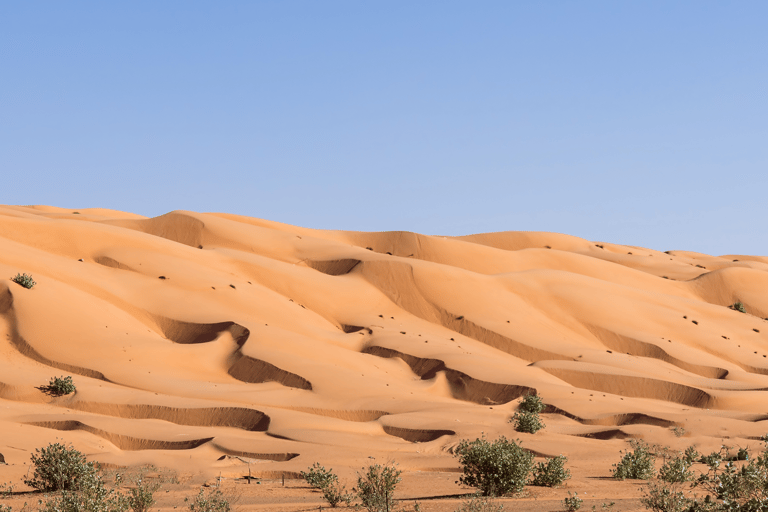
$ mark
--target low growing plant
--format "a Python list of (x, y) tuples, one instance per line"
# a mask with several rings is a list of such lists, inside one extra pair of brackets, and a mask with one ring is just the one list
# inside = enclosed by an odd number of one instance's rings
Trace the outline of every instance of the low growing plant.
[(73, 490), (65, 490), (58, 496), (45, 502), (39, 512), (126, 512), (129, 507), (129, 503), (125, 496), (105, 487), (102, 477), (94, 472), (86, 475), (79, 479), (77, 488)]
[(549, 458), (544, 462), (539, 462), (534, 469), (534, 477), (530, 485), (539, 486), (555, 487), (558, 486), (571, 477), (570, 471), (564, 467), (567, 460), (566, 456), (560, 455), (553, 458)]
[(512, 419), (514, 423), (515, 432), (529, 433), (534, 434), (545, 427), (545, 425), (537, 413), (525, 412), (516, 412)]
[(386, 512), (393, 510), (394, 500), (394, 492), (397, 485), (401, 480), (400, 476), (402, 472), (393, 464), (388, 463), (386, 464), (376, 464), (370, 465), (365, 473), (361, 474), (358, 473), (358, 481), (356, 489), (356, 493), (362, 503), (362, 506), (370, 512)]
[(60, 377), (53, 377), (46, 388), (49, 393), (59, 396), (70, 394), (75, 392), (76, 390), (73, 380), (71, 376), (64, 376)]
[(302, 471), (301, 476), (312, 486), (318, 489), (323, 493), (323, 497), (331, 507), (335, 507), (340, 503), (350, 504), (355, 494), (346, 492), (344, 487), (339, 484), (338, 477), (331, 470), (327, 470), (317, 462), (309, 468), (307, 472)]
[(12, 278), (12, 281), (28, 289), (33, 288), (36, 284), (31, 275), (24, 273), (25, 274), (20, 274), (16, 273), (18, 274)]
[(625, 452), (620, 462), (613, 465), (614, 468), (613, 477), (620, 480), (629, 479), (640, 479), (647, 480), (653, 478), (655, 474), (655, 456), (651, 453), (647, 444), (640, 440), (632, 440), (631, 445), (634, 450)]
[(508, 440), (503, 436), (492, 442), (483, 438), (472, 441), (462, 440), (455, 450), (454, 454), (458, 459), (463, 468), (463, 475), (459, 481), (463, 484), (473, 487), (477, 487), (484, 496), (499, 496), (520, 492), (528, 482), (533, 466), (533, 455), (516, 442)]
[(659, 471), (659, 478), (663, 481), (670, 483), (680, 483), (692, 481), (694, 479), (694, 475), (691, 469), (692, 463), (682, 454), (678, 454), (677, 456), (667, 459)]
[(201, 487), (199, 493), (190, 502), (190, 498), (185, 498), (185, 502), (189, 503), (188, 507), (191, 512), (230, 512), (231, 509), (229, 501), (225, 498), (224, 494), (218, 489), (214, 489), (206, 493), (204, 488)]
[(495, 500), (475, 493), (470, 499), (464, 501), (455, 512), (503, 512), (504, 508), (503, 504), (499, 503)]
[(83, 481), (95, 478), (97, 469), (94, 463), (88, 462), (83, 454), (71, 446), (68, 447), (58, 443), (53, 443), (42, 449), (37, 448), (31, 456), (31, 461), (34, 468), (34, 473), (32, 479), (25, 479), (24, 483), (33, 488), (44, 492), (66, 490), (77, 490)]
[(583, 499), (578, 497), (578, 493), (572, 493), (568, 492), (568, 496), (563, 501), (564, 507), (567, 512), (574, 512), (580, 509), (583, 503)]

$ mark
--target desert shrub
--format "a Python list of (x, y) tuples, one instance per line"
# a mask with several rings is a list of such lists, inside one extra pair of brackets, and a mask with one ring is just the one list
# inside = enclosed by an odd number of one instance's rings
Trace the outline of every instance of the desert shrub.
[(625, 452), (620, 462), (613, 465), (614, 468), (613, 477), (620, 480), (629, 479), (640, 479), (647, 480), (653, 478), (655, 473), (654, 462), (655, 464), (655, 457), (650, 451), (648, 446), (644, 442), (637, 440), (632, 440), (631, 445), (634, 450)]
[(190, 498), (185, 498), (185, 502), (189, 503), (188, 507), (191, 512), (230, 512), (231, 508), (229, 502), (224, 495), (219, 489), (214, 489), (207, 493), (206, 493), (204, 488), (201, 487), (199, 493), (190, 502)]
[(694, 500), (676, 486), (663, 482), (651, 482), (644, 490), (644, 494), (640, 501), (646, 508), (656, 512), (685, 512), (690, 510), (694, 504)]
[(28, 289), (33, 288), (36, 284), (31, 275), (24, 273), (25, 274), (20, 274), (16, 273), (18, 274), (12, 278), (12, 281)]
[(128, 491), (127, 500), (129, 506), (133, 512), (146, 512), (155, 504), (154, 494), (159, 488), (159, 484), (145, 482), (143, 477), (141, 475), (137, 480), (135, 486)]
[(546, 462), (539, 462), (534, 469), (534, 477), (530, 485), (553, 487), (560, 485), (571, 476), (570, 471), (564, 467), (567, 460), (566, 456), (560, 455), (556, 457), (546, 459)]
[(686, 460), (689, 464), (693, 464), (695, 462), (699, 459), (700, 455), (694, 446), (690, 445), (692, 446), (687, 447), (684, 452), (684, 456)]
[(65, 490), (58, 496), (49, 500), (41, 507), (40, 512), (127, 512), (129, 505), (128, 500), (122, 495), (110, 489), (106, 488), (100, 475), (94, 472), (80, 478), (76, 490)]
[(47, 387), (47, 391), (55, 395), (66, 395), (77, 391), (71, 376), (61, 377), (52, 377)]
[(397, 485), (401, 480), (400, 476), (402, 471), (396, 468), (396, 465), (389, 464), (374, 464), (369, 466), (365, 474), (358, 474), (358, 481), (356, 489), (356, 493), (362, 504), (369, 512), (386, 512), (393, 509), (394, 501), (394, 492)]
[(533, 455), (516, 442), (508, 440), (503, 436), (491, 443), (484, 438), (472, 441), (462, 440), (455, 450), (454, 455), (458, 457), (463, 469), (463, 476), (459, 478), (461, 483), (473, 487), (477, 487), (484, 496), (499, 496), (507, 494), (520, 492), (528, 482), (533, 466)]
[(739, 301), (738, 301), (732, 305), (732, 307), (733, 309), (742, 313), (746, 313), (746, 311), (745, 307), (743, 303)]
[(323, 493), (323, 497), (331, 507), (336, 507), (339, 503), (343, 502), (349, 505), (353, 498), (353, 494), (346, 492), (344, 487), (339, 484), (338, 477), (331, 470), (327, 470), (317, 462), (309, 468), (307, 472), (302, 471), (301, 476), (312, 486), (318, 489)]
[(526, 412), (538, 414), (544, 410), (545, 406), (543, 402), (542, 398), (536, 395), (526, 395), (523, 399), (519, 407), (520, 410)]
[(455, 512), (503, 512), (504, 508), (504, 505), (490, 498), (476, 494), (464, 501)]
[(537, 413), (525, 412), (516, 412), (512, 419), (515, 425), (514, 426), (516, 432), (529, 433), (534, 434), (545, 427), (545, 425)]
[(677, 426), (672, 429), (673, 434), (677, 437), (683, 437), (687, 431), (682, 427)]
[(574, 512), (578, 510), (582, 507), (583, 501), (582, 499), (578, 497), (578, 493), (572, 493), (568, 492), (568, 496), (563, 500), (563, 504), (567, 512)]
[(34, 468), (33, 478), (24, 480), (25, 484), (38, 490), (43, 491), (75, 490), (79, 488), (81, 483), (88, 479), (94, 479), (98, 468), (93, 463), (87, 462), (85, 456), (80, 452), (72, 447), (67, 447), (58, 443), (53, 443), (44, 448), (35, 450), (31, 457), (31, 461)]
[(679, 454), (678, 456), (668, 459), (662, 466), (659, 471), (659, 478), (664, 481), (670, 483), (679, 483), (691, 481), (694, 479), (694, 475), (691, 469), (692, 464), (683, 454)]

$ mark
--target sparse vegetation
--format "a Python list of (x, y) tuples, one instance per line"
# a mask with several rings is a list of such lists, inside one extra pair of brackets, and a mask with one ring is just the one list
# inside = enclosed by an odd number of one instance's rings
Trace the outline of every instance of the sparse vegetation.
[(456, 511), (457, 512), (503, 512), (504, 508), (503, 504), (499, 503), (491, 498), (476, 494), (462, 503)]
[(625, 452), (620, 462), (613, 465), (614, 468), (613, 477), (620, 480), (629, 479), (640, 479), (647, 480), (653, 478), (655, 474), (655, 456), (651, 453), (647, 444), (640, 440), (631, 440), (632, 451)]
[(86, 474), (79, 479), (75, 489), (64, 491), (59, 495), (49, 500), (41, 507), (40, 512), (124, 512), (128, 510), (129, 503), (125, 496), (105, 486), (102, 477), (94, 471)]
[(685, 455), (681, 453), (674, 457), (667, 459), (659, 471), (659, 478), (663, 481), (670, 483), (681, 483), (691, 481), (694, 479), (694, 475), (691, 469), (692, 464)]
[(742, 313), (746, 313), (747, 312), (745, 307), (743, 303), (739, 301), (738, 301), (732, 305), (732, 309), (733, 309)]
[(231, 508), (230, 503), (219, 489), (213, 489), (206, 493), (204, 488), (201, 487), (198, 494), (190, 501), (190, 498), (185, 498), (185, 502), (189, 503), (188, 507), (191, 512), (230, 512)]
[(36, 284), (31, 275), (25, 273), (21, 274), (16, 273), (18, 274), (12, 278), (12, 281), (28, 289), (33, 288)]
[(53, 377), (45, 389), (50, 393), (57, 396), (67, 395), (76, 391), (76, 387), (71, 376), (63, 376), (61, 377)]
[(567, 512), (574, 512), (580, 509), (583, 503), (583, 499), (578, 497), (578, 493), (574, 493), (572, 494), (569, 492), (567, 497), (563, 500), (564, 507)]
[(309, 468), (307, 472), (302, 471), (301, 476), (312, 486), (318, 489), (323, 493), (323, 497), (331, 507), (335, 507), (340, 503), (350, 504), (354, 497), (354, 494), (346, 491), (344, 487), (339, 483), (337, 475), (330, 470), (326, 470), (323, 466), (316, 462)]
[(462, 440), (455, 450), (454, 454), (458, 459), (463, 468), (463, 475), (459, 481), (463, 484), (477, 488), (485, 496), (499, 496), (520, 492), (528, 482), (533, 466), (533, 455), (516, 442), (509, 440), (503, 436), (491, 443), (483, 437), (472, 441)]
[(369, 512), (387, 512), (394, 509), (394, 492), (397, 485), (401, 480), (400, 476), (402, 472), (394, 464), (389, 463), (385, 464), (374, 464), (369, 466), (364, 474), (358, 474), (358, 481), (356, 489), (356, 493), (362, 504)]
[(528, 395), (523, 398), (518, 410), (510, 421), (514, 423), (514, 427), (517, 432), (529, 433), (533, 434), (546, 427), (539, 414), (545, 407), (542, 398), (536, 395)]
[(684, 428), (682, 427), (677, 426), (672, 429), (673, 434), (677, 437), (682, 437), (684, 436), (686, 432)]
[(67, 490), (78, 490), (84, 480), (96, 478), (97, 468), (93, 463), (87, 461), (83, 454), (71, 446), (67, 447), (59, 443), (51, 443), (47, 447), (35, 450), (31, 457), (31, 462), (34, 467), (34, 473), (32, 478), (23, 480), (26, 485), (43, 492)]
[(160, 486), (158, 483), (150, 483), (145, 481), (143, 475), (140, 475), (136, 481), (135, 486), (130, 489), (127, 498), (128, 504), (133, 512), (147, 512), (155, 503), (154, 495)]
[(558, 486), (571, 477), (570, 471), (564, 467), (567, 460), (566, 456), (560, 455), (553, 458), (549, 458), (544, 462), (539, 462), (534, 469), (534, 477), (530, 485), (539, 486), (555, 487)]

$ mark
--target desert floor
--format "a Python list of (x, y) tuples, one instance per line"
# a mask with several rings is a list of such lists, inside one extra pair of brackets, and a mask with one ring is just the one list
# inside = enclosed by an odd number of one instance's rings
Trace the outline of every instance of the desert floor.
[[(455, 511), (468, 489), (457, 485), (459, 466), (452, 452), (461, 439), (508, 437), (518, 439), (538, 459), (565, 454), (573, 476), (562, 489), (529, 488), (524, 496), (502, 499), (509, 509), (555, 511), (568, 492), (587, 493), (585, 509), (615, 501), (611, 510), (640, 510), (643, 482), (612, 480), (611, 470), (632, 438), (680, 451), (691, 444), (704, 454), (725, 445), (758, 449), (768, 428), (768, 271), (768, 257), (736, 255), (715, 256), (676, 250), (664, 252), (550, 233), (508, 232), (449, 237), (400, 232), (372, 233), (312, 230), (258, 219), (215, 213), (174, 212), (155, 218), (102, 209), (69, 210), (44, 206), (0, 206), (0, 450), (7, 464), (0, 466), (0, 480), (17, 486), (0, 504), (37, 506), (38, 497), (21, 484), (34, 450), (55, 441), (69, 443), (111, 471), (146, 472), (163, 481), (159, 509), (186, 508), (182, 498), (194, 495), (201, 484), (218, 485), (236, 497), (241, 510), (315, 510), (324, 503), (298, 476), (315, 461), (334, 469), (350, 488), (357, 472), (372, 462), (395, 461), (405, 473), (396, 495), (406, 507), (419, 498), (422, 510)], [(516, 433), (509, 422), (523, 396), (534, 392), (544, 399), (546, 428), (535, 434)], [(52, 377), (72, 375), (78, 391), (55, 397), (44, 390)], [(29, 290), (10, 279), (21, 272), (31, 274), (37, 284)]]

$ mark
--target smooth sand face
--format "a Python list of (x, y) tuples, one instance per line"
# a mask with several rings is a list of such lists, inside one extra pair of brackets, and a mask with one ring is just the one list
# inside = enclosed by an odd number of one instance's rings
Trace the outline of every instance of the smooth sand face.
[[(0, 451), (10, 465), (21, 467), (36, 448), (61, 438), (100, 462), (118, 465), (153, 463), (186, 471), (232, 475), (293, 475), (318, 461), (348, 476), (371, 460), (396, 460), (405, 471), (455, 471), (458, 466), (449, 450), (464, 438), (507, 436), (518, 438), (539, 456), (568, 455), (575, 478), (607, 474), (630, 437), (680, 448), (696, 443), (702, 452), (723, 444), (758, 447), (757, 438), (768, 431), (765, 391), (768, 381), (768, 257), (715, 256), (679, 251), (666, 253), (548, 233), (506, 232), (451, 238), (401, 232), (367, 233), (311, 230), (235, 215), (176, 212), (150, 219), (111, 210), (0, 206), (0, 399)], [(508, 422), (524, 394), (536, 391), (549, 406), (543, 417), (548, 427), (535, 435), (516, 434)], [(78, 390), (73, 396), (53, 397), (40, 390), (53, 376), (72, 375)], [(30, 291), (11, 281), (11, 276), (27, 272), (38, 282)], [(748, 314), (727, 308), (740, 300)], [(686, 429), (683, 438), (673, 435), (674, 426)]]

